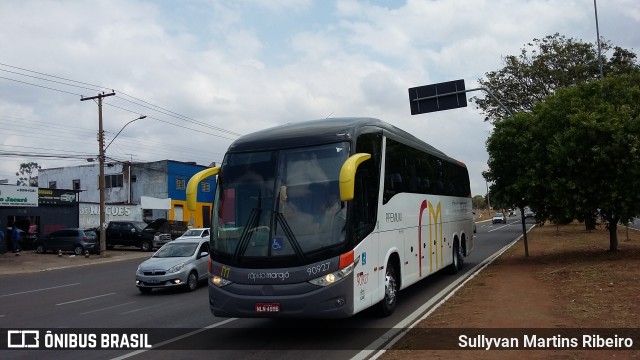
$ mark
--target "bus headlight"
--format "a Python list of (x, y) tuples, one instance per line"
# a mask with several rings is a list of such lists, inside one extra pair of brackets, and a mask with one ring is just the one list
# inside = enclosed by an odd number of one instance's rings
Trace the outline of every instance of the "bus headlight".
[(340, 270), (330, 273), (326, 274), (322, 276), (308, 281), (310, 283), (319, 286), (327, 286), (341, 280), (346, 277), (351, 273), (352, 273), (354, 268), (354, 264), (353, 263)]
[(231, 284), (232, 282), (217, 275), (213, 275), (210, 280), (211, 284), (212, 284), (218, 287), (222, 287)]

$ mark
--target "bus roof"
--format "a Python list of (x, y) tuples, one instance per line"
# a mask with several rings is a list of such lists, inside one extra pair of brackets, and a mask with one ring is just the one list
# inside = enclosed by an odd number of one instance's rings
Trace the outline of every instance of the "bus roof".
[(291, 123), (262, 130), (237, 138), (230, 146), (228, 152), (233, 153), (238, 152), (261, 151), (310, 146), (354, 139), (363, 132), (373, 132), (377, 129), (386, 136), (395, 140), (420, 149), (439, 157), (464, 166), (461, 162), (451, 158), (439, 150), (401, 129), (375, 118), (361, 117), (347, 117), (343, 118), (331, 118)]

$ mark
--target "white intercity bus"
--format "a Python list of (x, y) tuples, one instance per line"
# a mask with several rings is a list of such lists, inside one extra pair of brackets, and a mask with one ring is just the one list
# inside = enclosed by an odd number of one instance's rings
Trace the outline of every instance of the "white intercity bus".
[(382, 121), (370, 118), (339, 118), (287, 124), (242, 136), (231, 144), (220, 166), (204, 170), (192, 177), (187, 186), (187, 206), (193, 209), (200, 181), (211, 176), (218, 176), (213, 206), (208, 283), (210, 308), (214, 316), (231, 317), (325, 318), (349, 317), (375, 304), (384, 316), (391, 314), (396, 306), (399, 291), (444, 268), (455, 274), (473, 248), (473, 216), (468, 173), (465, 165), (404, 131)]

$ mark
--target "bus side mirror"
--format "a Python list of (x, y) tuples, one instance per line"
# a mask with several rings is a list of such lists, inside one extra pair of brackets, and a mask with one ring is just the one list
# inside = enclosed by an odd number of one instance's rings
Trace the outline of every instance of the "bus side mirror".
[(339, 179), (340, 193), (340, 201), (349, 201), (354, 198), (355, 176), (358, 166), (363, 162), (371, 158), (371, 154), (365, 153), (358, 153), (349, 157), (344, 163), (340, 171)]
[(201, 171), (192, 176), (187, 185), (186, 190), (186, 194), (187, 206), (188, 210), (192, 211), (196, 211), (197, 196), (198, 186), (201, 181), (211, 176), (217, 175), (220, 171), (220, 167), (216, 167), (212, 168), (209, 168)]

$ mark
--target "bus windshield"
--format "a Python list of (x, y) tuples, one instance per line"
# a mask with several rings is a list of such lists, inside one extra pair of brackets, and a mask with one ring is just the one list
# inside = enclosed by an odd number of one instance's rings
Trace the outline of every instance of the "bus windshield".
[(228, 258), (232, 258), (231, 263), (242, 262), (246, 264), (249, 259), (259, 258), (262, 264), (268, 258), (294, 257), (303, 262), (309, 253), (345, 242), (346, 204), (340, 201), (339, 186), (339, 175), (341, 167), (349, 155), (349, 143), (341, 142), (311, 147), (244, 153), (230, 153), (225, 157), (219, 178), (214, 205), (213, 229), (215, 229), (212, 239), (211, 250)]

